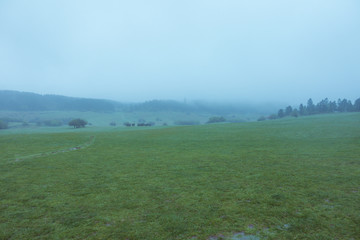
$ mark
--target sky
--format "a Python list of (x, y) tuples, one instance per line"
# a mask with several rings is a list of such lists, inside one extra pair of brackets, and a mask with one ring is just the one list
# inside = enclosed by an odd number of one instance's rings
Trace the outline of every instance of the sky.
[(0, 89), (80, 97), (99, 98), (135, 102), (155, 99), (268, 102), (305, 103), (309, 97), (316, 101), (327, 97), (331, 100), (342, 98), (354, 100), (360, 97), (360, 0), (180, 0), (133, 0), (129, 1), (117, 0), (31, 0), (0, 0)]

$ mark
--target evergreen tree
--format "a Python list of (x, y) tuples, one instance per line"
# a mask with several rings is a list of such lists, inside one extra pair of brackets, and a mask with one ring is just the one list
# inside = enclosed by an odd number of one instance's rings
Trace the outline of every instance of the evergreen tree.
[(306, 107), (302, 104), (300, 104), (299, 109), (299, 115), (301, 116), (306, 115)]
[(325, 99), (319, 102), (316, 106), (316, 108), (317, 112), (321, 113), (325, 113), (329, 112), (330, 107), (329, 104), (328, 98), (325, 98)]
[(333, 112), (337, 111), (337, 105), (335, 101), (330, 101), (329, 106), (329, 111), (332, 112)]
[(307, 106), (300, 104), (298, 109), (293, 109), (290, 105), (284, 109), (286, 110), (280, 109), (277, 114), (270, 115), (269, 119), (275, 119), (276, 117), (281, 118), (287, 116), (293, 116), (295, 117), (320, 113), (332, 113), (337, 111), (342, 112), (351, 112), (355, 111), (360, 112), (360, 97), (352, 104), (351, 100), (343, 99), (338, 99), (338, 101), (330, 101), (327, 97), (315, 105), (311, 98), (307, 102)]
[(357, 98), (359, 99), (355, 100), (353, 107), (353, 110), (357, 112), (360, 112), (360, 98)]
[(295, 110), (294, 108), (291, 114), (291, 116), (296, 117), (300, 116), (299, 115), (299, 111), (295, 108)]
[(353, 110), (353, 105), (350, 99), (349, 101), (348, 99), (347, 104), (347, 110), (348, 112), (352, 112)]
[(344, 99), (343, 100), (339, 99), (338, 100), (338, 111), (343, 112), (351, 112), (353, 108), (353, 106), (350, 100)]
[(288, 116), (290, 116), (293, 110), (291, 106), (287, 106), (289, 107), (286, 107), (285, 111), (285, 115)]
[(283, 118), (285, 116), (283, 108), (282, 110), (281, 108), (278, 112), (278, 116), (279, 118)]
[(315, 106), (312, 99), (310, 98), (307, 102), (307, 110), (308, 114), (315, 114)]

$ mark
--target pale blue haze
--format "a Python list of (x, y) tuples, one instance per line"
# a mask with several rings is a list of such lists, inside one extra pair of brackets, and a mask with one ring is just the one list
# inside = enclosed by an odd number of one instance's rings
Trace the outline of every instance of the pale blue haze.
[(154, 99), (194, 100), (199, 99), (229, 101), (241, 100), (274, 102), (303, 103), (310, 97), (317, 101), (327, 97), (331, 99), (346, 98), (353, 100), (360, 96), (360, 0), (246, 0), (183, 0), (179, 1), (163, 0), (99, 1), (77, 0), (0, 0), (0, 89), (27, 91), (45, 94), (58, 94), (70, 96), (104, 98), (125, 101), (140, 101)]

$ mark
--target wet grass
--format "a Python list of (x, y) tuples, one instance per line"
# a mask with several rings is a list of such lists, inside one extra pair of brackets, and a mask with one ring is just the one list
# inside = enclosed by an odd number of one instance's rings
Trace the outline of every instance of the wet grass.
[[(132, 131), (119, 128), (109, 131), (76, 130), (60, 133), (0, 134), (0, 239), (218, 239), (239, 235), (256, 235), (262, 239), (359, 239), (360, 233), (360, 114), (335, 114), (294, 119), (238, 124), (218, 124), (201, 126), (160, 128)], [(86, 148), (47, 156), (38, 156), (17, 162), (11, 160), (16, 155), (22, 156), (62, 149), (87, 142), (90, 135), (95, 135), (96, 141)]]

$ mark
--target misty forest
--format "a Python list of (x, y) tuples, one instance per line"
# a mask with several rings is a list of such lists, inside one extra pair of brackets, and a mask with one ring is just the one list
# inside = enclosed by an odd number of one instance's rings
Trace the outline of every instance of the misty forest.
[(74, 0), (0, 1), (0, 240), (80, 239), (153, 240), (360, 240), (360, 1), (354, 0), (257, 0), (237, 0), (127, 1), (117, 0), (92, 1)]

